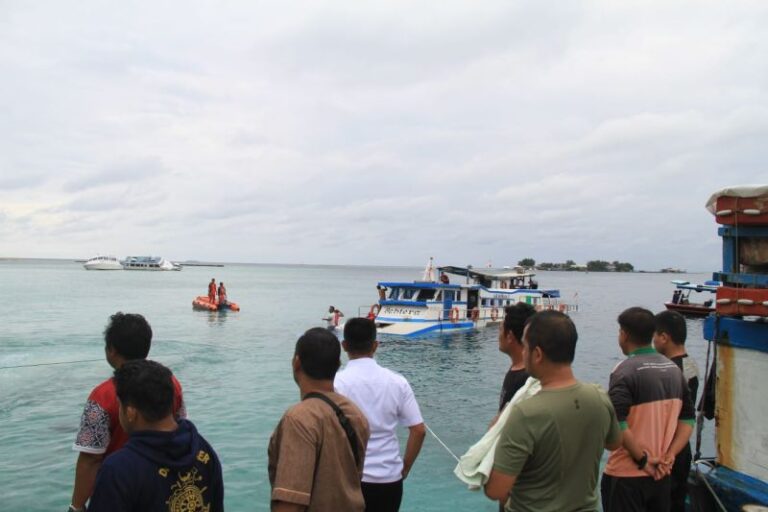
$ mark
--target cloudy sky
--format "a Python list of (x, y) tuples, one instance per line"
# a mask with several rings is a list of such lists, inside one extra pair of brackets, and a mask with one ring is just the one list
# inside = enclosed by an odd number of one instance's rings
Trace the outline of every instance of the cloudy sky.
[(513, 264), (525, 256), (544, 261), (604, 259), (628, 261), (645, 270), (670, 266), (709, 271), (721, 265), (716, 225), (704, 205), (711, 192), (729, 185), (768, 182), (768, 9), (765, 1), (534, 1), (332, 2), (256, 1), (80, 2), (0, 0), (0, 256), (85, 258), (97, 253), (162, 255), (168, 258), (247, 262), (420, 265), (432, 254), (440, 264)]

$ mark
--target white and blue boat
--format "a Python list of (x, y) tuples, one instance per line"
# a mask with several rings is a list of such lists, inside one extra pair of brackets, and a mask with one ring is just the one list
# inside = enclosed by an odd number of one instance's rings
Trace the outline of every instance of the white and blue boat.
[(129, 256), (120, 262), (125, 270), (159, 271), (178, 271), (182, 269), (181, 265), (176, 264), (161, 257), (149, 256)]
[[(708, 384), (704, 389), (705, 416), (715, 418), (716, 457), (712, 460), (700, 460), (695, 463), (691, 484), (692, 509), (698, 511), (768, 511), (768, 413), (765, 380), (768, 375), (768, 186), (726, 188), (712, 196), (707, 206), (722, 225), (717, 231), (723, 242), (723, 269), (713, 274), (714, 279), (723, 283), (716, 291), (716, 310), (704, 320), (704, 337), (711, 342), (708, 354)], [(700, 444), (702, 419), (700, 416), (697, 431), (697, 452)]]
[[(437, 333), (465, 331), (499, 323), (503, 318), (504, 306), (525, 302), (539, 310), (552, 309), (563, 311), (574, 311), (577, 307), (560, 301), (560, 291), (553, 289), (539, 289), (533, 273), (520, 267), (510, 268), (481, 268), (446, 266), (437, 268), (441, 278), (435, 279), (431, 259), (422, 280), (407, 282), (378, 282), (379, 301), (371, 307), (368, 316), (376, 322), (380, 334), (411, 337)], [(454, 282), (447, 276), (453, 276)]]

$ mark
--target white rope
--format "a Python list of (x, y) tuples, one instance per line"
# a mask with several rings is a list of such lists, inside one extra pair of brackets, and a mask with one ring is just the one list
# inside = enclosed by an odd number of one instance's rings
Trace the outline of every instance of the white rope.
[(460, 460), (450, 449), (425, 422), (425, 427), (429, 432), (447, 452), (458, 462), (460, 462)]

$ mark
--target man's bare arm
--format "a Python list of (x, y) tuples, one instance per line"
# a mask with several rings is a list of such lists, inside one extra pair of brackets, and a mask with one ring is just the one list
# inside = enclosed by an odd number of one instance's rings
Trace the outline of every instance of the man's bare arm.
[(98, 472), (104, 458), (103, 454), (92, 454), (80, 452), (77, 459), (74, 486), (71, 505), (77, 509), (83, 509), (87, 501), (93, 492)]
[(403, 459), (403, 464), (402, 479), (406, 478), (420, 451), (426, 435), (426, 428), (424, 422), (416, 425), (409, 427), (409, 434)]

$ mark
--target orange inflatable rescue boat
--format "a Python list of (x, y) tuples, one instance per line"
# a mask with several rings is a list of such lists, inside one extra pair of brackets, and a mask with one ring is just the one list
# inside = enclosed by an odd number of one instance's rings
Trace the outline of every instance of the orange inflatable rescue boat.
[(227, 302), (223, 304), (218, 304), (214, 302), (211, 302), (208, 296), (198, 296), (192, 303), (193, 309), (201, 310), (214, 311), (224, 310), (228, 309), (234, 311), (240, 311), (240, 308), (238, 304), (233, 302)]

